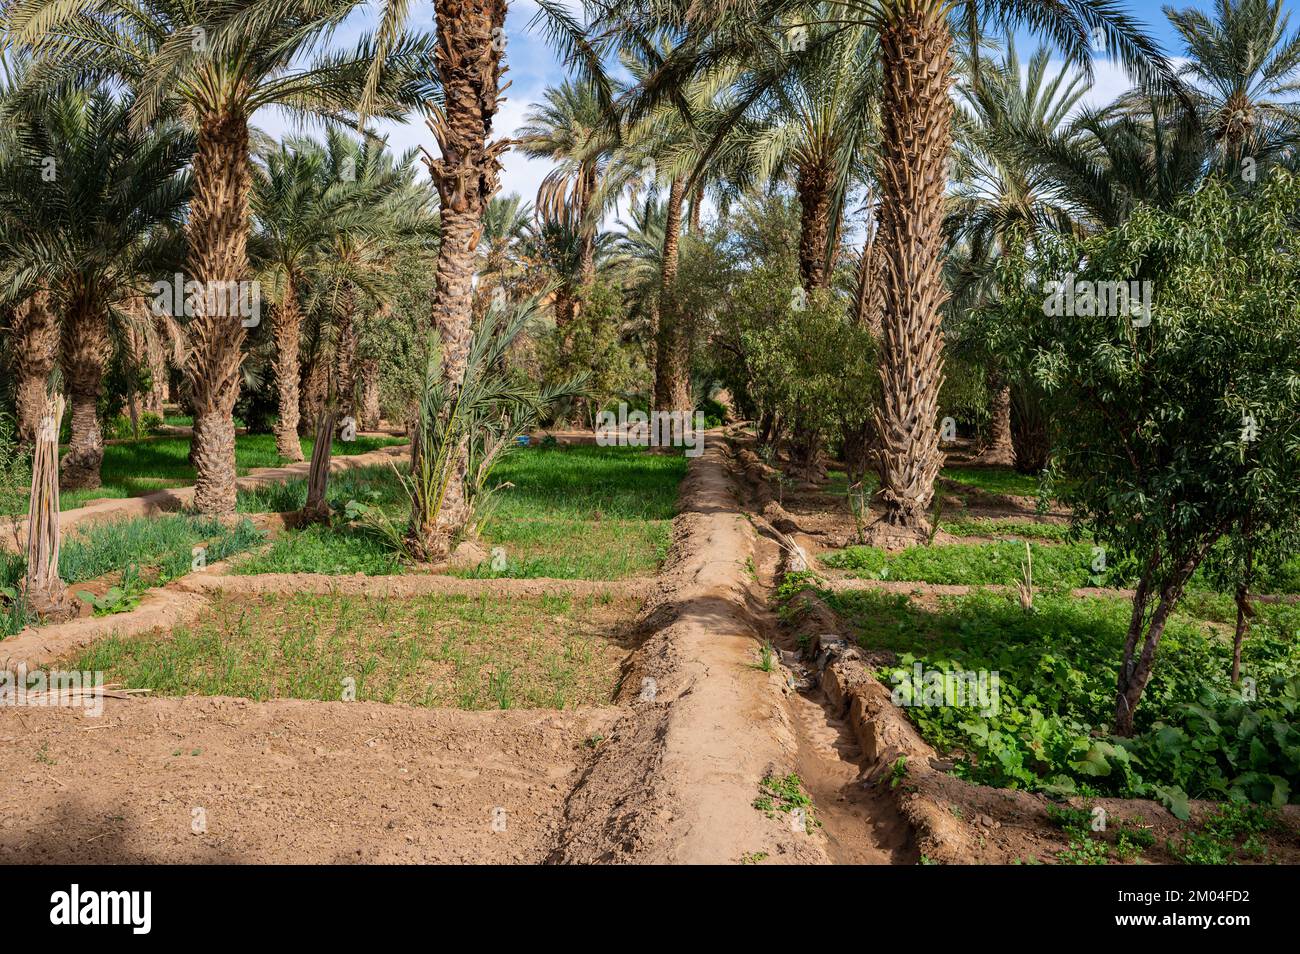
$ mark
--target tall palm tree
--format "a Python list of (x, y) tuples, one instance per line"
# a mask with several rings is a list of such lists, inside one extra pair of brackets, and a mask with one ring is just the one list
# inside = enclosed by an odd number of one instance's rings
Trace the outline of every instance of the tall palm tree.
[(676, 307), (674, 288), (678, 272), (684, 205), (690, 192), (692, 216), (698, 217), (700, 201), (710, 186), (718, 186), (731, 176), (730, 157), (711, 147), (732, 108), (727, 94), (737, 75), (733, 68), (702, 69), (681, 80), (671, 98), (642, 111), (635, 108), (635, 89), (649, 83), (666, 62), (673, 40), (680, 37), (687, 25), (678, 14), (655, 26), (654, 36), (638, 43), (635, 36), (625, 37), (621, 58), (635, 85), (624, 94), (626, 128), (618, 186), (637, 189), (639, 175), (649, 170), (649, 188), (663, 195), (658, 289), (649, 314), (655, 337), (653, 408), (666, 411), (689, 411), (693, 406), (690, 384), (690, 368), (694, 331), (693, 318)]
[[(1061, 70), (1049, 79), (1050, 50), (1040, 46), (1023, 70), (1013, 37), (1008, 37), (1004, 56), (1000, 61), (979, 62), (969, 53), (962, 60), (964, 81), (958, 87), (960, 171), (949, 200), (947, 228), (951, 241), (963, 248), (954, 295), (960, 311), (991, 291), (994, 261), (1010, 251), (1025, 252), (1043, 234), (1077, 232), (1080, 228), (1068, 199), (1046, 164), (1019, 145), (1025, 141), (1051, 139), (1063, 153), (1081, 153), (1083, 134), (1070, 120), (1090, 85), (1082, 74)], [(1000, 466), (1014, 463), (1011, 385), (998, 372), (994, 355), (989, 379), (993, 397), (989, 439), (979, 460)], [(1028, 469), (1034, 463), (1027, 460), (1020, 462)]]
[[(437, 281), (432, 312), (441, 350), (440, 368), (449, 386), (445, 391), (454, 403), (465, 372), (471, 337), (474, 268), (484, 212), (499, 183), (500, 157), (510, 140), (490, 142), (493, 118), (498, 109), (503, 65), (506, 0), (435, 0), (436, 41), (435, 62), (443, 103), (428, 106), (428, 125), (439, 146), (439, 157), (425, 154), (430, 176), (439, 193), (441, 237), (436, 267)], [(466, 486), (468, 443), (454, 451), (454, 463), (437, 512), (431, 512), (431, 501), (415, 496), (407, 539), (410, 551), (424, 560), (446, 555), (454, 538), (471, 518)], [(413, 465), (421, 465), (419, 441), (413, 441)]]
[(137, 131), (131, 123), (131, 105), (104, 92), (68, 92), (6, 112), (16, 126), (14, 146), (0, 160), (0, 281), (33, 293), (29, 308), (46, 308), (61, 321), (59, 360), (70, 399), (72, 428), (70, 449), (61, 462), (61, 483), (67, 488), (99, 487), (104, 443), (97, 410), (115, 327), (149, 318), (143, 306), (153, 280), (180, 263), (179, 226), (189, 192), (189, 177), (184, 171), (194, 143), (182, 127), (169, 120)]
[(323, 274), (335, 326), (335, 391), (340, 419), (355, 418), (359, 365), (357, 324), (391, 298), (399, 260), (405, 251), (415, 251), (437, 236), (430, 188), (417, 182), (414, 151), (396, 157), (377, 141), (361, 141), (337, 129), (328, 131), (324, 145), (327, 179), (346, 207), (346, 214), (335, 219), (326, 244)]
[(252, 210), (256, 227), (249, 244), (263, 285), (273, 290), (278, 416), (275, 430), (278, 455), (287, 460), (298, 461), (304, 457), (298, 435), (300, 355), (303, 314), (301, 296), (313, 270), (318, 267), (331, 231), (342, 216), (353, 214), (336, 189), (332, 194), (325, 184), (324, 153), (315, 143), (286, 142), (265, 155), (262, 165), (254, 167)]
[[(539, 186), (537, 201), (539, 213), (550, 218), (570, 217), (574, 221), (580, 240), (576, 277), (578, 290), (589, 286), (594, 279), (596, 238), (604, 208), (598, 197), (604, 174), (611, 161), (618, 142), (618, 130), (593, 83), (567, 81), (544, 90), (543, 102), (534, 105), (516, 135), (522, 152), (532, 157), (550, 159), (556, 165)], [(557, 324), (562, 327), (575, 317), (571, 311), (567, 314), (556, 314)], [(569, 294), (565, 299), (569, 309), (577, 308), (578, 294)]]
[[(881, 536), (907, 542), (923, 538), (929, 530), (927, 512), (942, 457), (938, 444), (937, 415), (943, 363), (942, 308), (947, 294), (943, 274), (943, 228), (947, 182), (945, 173), (952, 142), (953, 35), (956, 29), (973, 36), (992, 24), (1006, 31), (1025, 26), (1048, 35), (1070, 61), (1090, 70), (1093, 38), (1104, 39), (1108, 53), (1142, 76), (1176, 82), (1156, 45), (1111, 0), (1069, 0), (1048, 4), (1019, 0), (956, 3), (951, 0), (846, 0), (840, 7), (843, 20), (872, 27), (879, 36), (882, 74), (880, 159), (878, 165), (881, 194), (880, 243), (887, 264), (883, 280), (882, 391), (875, 418), (880, 440), (877, 460), (881, 483)], [(799, 10), (802, 4), (757, 0), (757, 6), (771, 18)], [(726, 1), (713, 17), (734, 15), (738, 4)]]
[(1246, 159), (1255, 165), (1254, 177), (1262, 173), (1262, 167), (1279, 160), (1287, 150), (1294, 149), (1300, 130), (1300, 109), (1293, 97), (1300, 85), (1300, 30), (1288, 32), (1289, 17), (1282, 0), (1218, 0), (1211, 15), (1194, 8), (1179, 10), (1167, 5), (1163, 10), (1183, 41), (1187, 61), (1180, 69), (1180, 76), (1191, 80), (1189, 91), (1220, 168), (1239, 175)]
[(431, 99), (433, 91), (427, 67), (433, 41), (424, 33), (406, 33), (379, 58), (372, 38), (364, 36), (350, 53), (317, 53), (317, 48), (358, 4), (358, 0), (98, 0), (72, 5), (55, 0), (15, 0), (6, 14), (8, 31), (31, 48), (39, 68), (33, 73), (44, 82), (89, 75), (115, 79), (134, 89), (133, 117), (139, 126), (171, 112), (184, 118), (197, 132), (193, 164), (194, 195), (187, 223), (189, 277), (205, 290), (188, 325), (190, 352), (187, 374), (194, 410), (193, 458), (197, 474), (194, 505), (204, 513), (226, 513), (235, 508), (234, 405), (238, 397), (245, 316), (213, 303), (222, 292), (251, 277), (246, 248), (249, 229), (248, 198), (250, 188), (249, 119), (257, 109), (274, 104), (304, 119), (358, 122), (354, 108), (369, 86), (372, 115), (403, 119), (407, 108)]
[[(815, 25), (796, 34), (800, 39), (784, 55), (766, 60), (741, 80), (738, 98), (748, 106), (743, 114), (722, 117), (722, 125), (743, 155), (741, 175), (746, 183), (757, 185), (789, 178), (799, 199), (801, 212), (799, 251), (800, 278), (805, 292), (829, 287), (846, 195), (873, 137), (877, 120), (879, 79), (875, 67), (875, 36), (864, 25), (851, 29)], [(751, 104), (746, 91), (763, 91)]]

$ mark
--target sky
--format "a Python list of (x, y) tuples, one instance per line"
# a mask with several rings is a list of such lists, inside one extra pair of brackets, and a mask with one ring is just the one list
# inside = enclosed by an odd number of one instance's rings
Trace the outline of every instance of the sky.
[[(561, 82), (566, 72), (547, 46), (540, 31), (528, 27), (538, 10), (534, 0), (511, 0), (506, 27), (506, 78), (511, 84), (494, 124), (496, 137), (511, 134), (524, 123), (530, 104), (540, 100), (546, 87)], [(550, 165), (544, 160), (530, 159), (515, 149), (504, 154), (500, 195), (516, 192), (531, 202)], [(1166, 53), (1176, 56), (1182, 52), (1177, 36), (1162, 12), (1162, 4), (1151, 0), (1129, 0), (1121, 5), (1144, 26)], [(1130, 86), (1123, 69), (1101, 58), (1094, 63), (1094, 86), (1083, 102), (1087, 105), (1105, 105)], [(433, 138), (418, 115), (407, 124), (383, 123), (376, 125), (396, 151), (420, 146), (435, 149)], [(335, 37), (336, 46), (351, 47), (360, 34), (374, 28), (379, 0), (369, 0), (366, 7), (354, 14)], [(411, 29), (433, 29), (434, 18), (432, 0), (413, 0), (408, 24)], [(254, 119), (258, 126), (276, 138), (291, 129), (283, 115), (265, 110)], [(1017, 36), (1017, 47), (1025, 61), (1040, 41), (1031, 34), (1023, 33)], [(1179, 9), (1193, 6), (1208, 11), (1214, 7), (1216, 0), (1174, 0), (1172, 5)], [(1292, 11), (1291, 30), (1300, 24), (1300, 0), (1286, 0), (1286, 7)], [(578, 7), (577, 0), (569, 0), (569, 6)]]

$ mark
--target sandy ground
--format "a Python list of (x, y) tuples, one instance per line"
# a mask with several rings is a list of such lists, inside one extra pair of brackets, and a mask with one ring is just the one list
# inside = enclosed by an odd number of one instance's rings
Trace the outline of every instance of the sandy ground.
[(95, 720), (70, 709), (4, 709), (0, 716), (0, 862), (127, 863), (174, 862), (394, 863), (398, 862), (497, 863), (542, 861), (550, 851), (560, 807), (593, 752), (584, 740), (609, 729), (615, 710), (467, 712), (364, 703), (285, 701), (258, 703), (216, 696), (181, 699), (107, 700), (104, 714)]

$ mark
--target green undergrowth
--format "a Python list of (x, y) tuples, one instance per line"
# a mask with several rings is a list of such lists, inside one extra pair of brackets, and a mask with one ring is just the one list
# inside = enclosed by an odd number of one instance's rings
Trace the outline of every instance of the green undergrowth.
[(565, 594), (529, 598), (493, 596), (431, 596), (389, 599), (331, 595), (221, 596), (198, 623), (154, 636), (104, 639), (65, 664), (68, 669), (104, 671), (106, 680), (152, 690), (155, 695), (225, 695), (260, 700), (283, 698), (391, 703), (469, 709), (552, 708), (608, 704), (619, 680), (621, 663), (628, 652), (637, 603), (607, 594), (579, 598)]
[[(1155, 670), (1137, 713), (1137, 735), (1130, 740), (1111, 737), (1117, 668), (1130, 614), (1129, 601), (1039, 593), (1030, 613), (1013, 596), (985, 591), (919, 603), (902, 594), (860, 591), (821, 594), (865, 649), (893, 651), (898, 662), (878, 672), (927, 741), (953, 758), (957, 775), (986, 784), (1066, 795), (1087, 788), (1107, 795), (1156, 798), (1185, 816), (1188, 798), (1233, 799), (1279, 805), (1295, 800), (1300, 780), (1300, 675), (1300, 607), (1283, 604), (1262, 605), (1243, 653), (1243, 684), (1230, 684), (1231, 631), (1183, 612), (1174, 615), (1162, 640)], [(802, 583), (793, 579), (781, 594), (788, 601)]]
[[(893, 553), (870, 546), (855, 546), (823, 555), (819, 561), (828, 568), (844, 570), (851, 578), (970, 586), (1013, 585), (1023, 580), (1031, 563), (1033, 586), (1049, 590), (1093, 587), (1132, 588), (1137, 574), (1131, 561), (1119, 559), (1088, 542), (1054, 543), (1003, 540), (994, 542), (964, 543), (915, 547)], [(1254, 592), (1270, 594), (1300, 593), (1300, 555), (1276, 567), (1263, 569)], [(1205, 591), (1209, 586), (1205, 574), (1200, 570), (1189, 580), (1189, 591)]]
[[(493, 483), (497, 488), (479, 519), (479, 542), (490, 555), (478, 565), (452, 572), (467, 577), (621, 579), (654, 573), (667, 555), (679, 484), (686, 467), (685, 455), (649, 453), (635, 448), (579, 446), (530, 447), (507, 456), (494, 472)], [(337, 515), (333, 526), (287, 531), (267, 551), (237, 565), (236, 573), (296, 572), (386, 574), (403, 572), (400, 556), (382, 540), (348, 515), (361, 507), (382, 509), (399, 526), (407, 515), (409, 505), (398, 474), (388, 466), (362, 468), (331, 476), (328, 498)], [(297, 510), (306, 500), (305, 482), (300, 480), (240, 493), (239, 508), (245, 512)]]
[[(105, 446), (101, 469), (101, 486), (93, 489), (68, 491), (61, 494), (61, 510), (75, 509), (94, 499), (133, 497), (164, 489), (193, 485), (196, 474), (189, 462), (190, 439), (187, 435), (131, 441)], [(245, 435), (237, 436), (235, 450), (237, 475), (244, 476), (252, 469), (284, 466), (286, 462), (277, 454), (274, 434)], [(334, 441), (332, 453), (336, 456), (357, 455), (404, 442), (402, 438), (358, 436), (354, 441)], [(302, 438), (301, 443), (305, 459), (310, 460), (314, 439)]]

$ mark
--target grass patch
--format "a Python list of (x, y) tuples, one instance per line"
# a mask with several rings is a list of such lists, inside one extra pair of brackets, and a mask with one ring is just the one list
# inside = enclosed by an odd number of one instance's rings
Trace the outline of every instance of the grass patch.
[[(335, 509), (342, 510), (351, 499), (391, 509), (406, 506), (406, 497), (391, 465), (382, 464), (345, 470), (331, 473), (327, 490), (327, 499)], [(237, 491), (237, 511), (245, 513), (280, 513), (300, 510), (306, 504), (307, 486), (305, 478), (294, 478), (290, 480)], [(406, 461), (396, 462), (403, 471), (409, 470)]]
[(183, 514), (141, 517), (74, 527), (62, 544), (60, 555), (60, 576), (67, 583), (83, 582), (132, 567), (155, 567), (160, 571), (163, 582), (183, 575), (191, 570), (194, 547), (202, 545), (207, 549), (204, 558), (209, 565), (262, 542), (262, 534), (247, 519), (230, 528), (217, 519)]
[[(893, 553), (874, 547), (856, 546), (824, 555), (820, 562), (829, 567), (847, 570), (853, 578), (980, 586), (989, 585), (1012, 585), (1022, 579), (1022, 566), (1026, 558), (1025, 543), (1006, 541), (911, 548)], [(1097, 571), (1093, 569), (1097, 556), (1092, 546), (1083, 543), (1054, 545), (1030, 542), (1035, 586), (1065, 588), (1127, 585), (1127, 576), (1120, 567), (1107, 564)]]
[(240, 561), (231, 569), (234, 574), (251, 575), (266, 573), (301, 573), (391, 575), (401, 572), (399, 556), (374, 535), (345, 525), (329, 528), (318, 525), (288, 532), (274, 541), (268, 550)]
[(1069, 524), (1044, 523), (1022, 520), (983, 518), (950, 518), (945, 516), (940, 519), (940, 530), (955, 536), (972, 536), (1002, 538), (1042, 540), (1064, 543), (1070, 539), (1071, 529)]
[(278, 698), (340, 700), (352, 689), (357, 700), (467, 709), (552, 708), (608, 704), (617, 683), (636, 602), (611, 596), (576, 598), (566, 595), (531, 598), (438, 596), (396, 600), (304, 595), (217, 599), (204, 624), (142, 639), (106, 638), (67, 665), (106, 672), (106, 680), (153, 690), (155, 695), (230, 695), (259, 700)]
[(980, 489), (990, 493), (1006, 494), (1027, 497), (1038, 497), (1040, 490), (1040, 482), (1038, 477), (1019, 473), (1011, 468), (1003, 467), (967, 467), (953, 466), (943, 468), (940, 475), (962, 484)]
[[(92, 499), (133, 497), (164, 489), (192, 485), (195, 480), (195, 472), (188, 460), (190, 440), (186, 435), (129, 442), (105, 446), (101, 469), (101, 488), (71, 491), (61, 494), (61, 510), (77, 508)], [(236, 467), (238, 476), (246, 475), (253, 468), (282, 466), (285, 462), (277, 455), (274, 434), (240, 435), (236, 439)], [(399, 437), (360, 437), (350, 442), (334, 441), (333, 453), (338, 456), (356, 455), (403, 442)], [(310, 459), (315, 440), (304, 437), (301, 441), (305, 459)]]
[[(654, 573), (666, 556), (671, 537), (671, 520), (676, 510), (677, 487), (687, 467), (684, 455), (653, 454), (634, 448), (580, 446), (534, 447), (508, 456), (493, 474), (498, 486), (480, 528), (480, 543), (489, 548), (502, 547), (507, 554), (504, 568), (493, 571), (491, 562), (455, 573), (467, 577), (621, 579)], [(402, 571), (398, 559), (378, 538), (340, 520), (334, 527), (290, 531), (277, 540), (269, 552), (242, 563), (236, 573), (297, 572), (387, 574)], [(364, 468), (331, 476), (328, 499), (340, 513), (351, 499), (383, 509), (398, 523), (406, 518), (407, 498), (391, 466)], [(238, 506), (241, 511), (286, 511), (300, 508), (306, 500), (305, 481), (241, 492)]]
[[(1131, 740), (1110, 738), (1116, 676), (1130, 610), (1128, 601), (1040, 594), (1033, 613), (1025, 613), (1012, 596), (985, 592), (939, 600), (936, 608), (917, 608), (905, 595), (860, 592), (823, 595), (865, 648), (893, 650), (900, 660), (879, 673), (929, 742), (955, 758), (957, 774), (988, 784), (1066, 794), (1095, 791), (1126, 797), (1155, 797), (1185, 815), (1187, 797), (1285, 803), (1300, 789), (1300, 730), (1295, 721), (1300, 702), (1300, 641), (1300, 607), (1263, 605), (1244, 650), (1243, 673), (1253, 682), (1245, 695), (1230, 685), (1231, 636), (1182, 613), (1173, 618), (1162, 641), (1156, 667), (1137, 714), (1138, 736)], [(956, 673), (997, 673), (996, 700), (944, 697), (945, 682), (955, 687)], [(914, 693), (911, 678), (917, 664), (926, 675), (922, 697)]]

